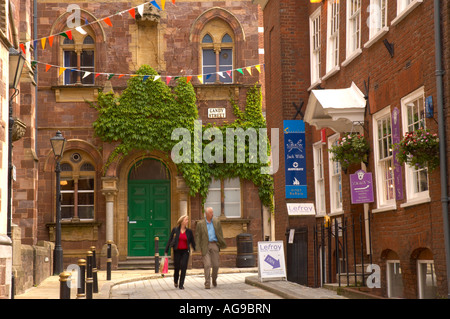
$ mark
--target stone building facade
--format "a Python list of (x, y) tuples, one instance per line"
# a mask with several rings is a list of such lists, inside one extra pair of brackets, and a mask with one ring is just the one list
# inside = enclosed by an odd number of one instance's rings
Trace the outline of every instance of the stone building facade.
[[(159, 151), (132, 152), (103, 171), (103, 167), (116, 145), (103, 142), (94, 134), (93, 123), (99, 113), (87, 103), (96, 100), (99, 91), (121, 93), (127, 86), (126, 80), (144, 63), (154, 68), (171, 87), (175, 83), (167, 80), (167, 76), (193, 76), (192, 83), (196, 92), (199, 116), (203, 123), (214, 122), (218, 124), (234, 121), (230, 95), (244, 108), (247, 89), (258, 83), (262, 86), (263, 58), (260, 49), (262, 37), (257, 26), (262, 26), (262, 12), (250, 1), (190, 1), (178, 0), (174, 3), (166, 1), (164, 11), (146, 2), (141, 12), (137, 7), (143, 2), (129, 1), (115, 1), (113, 8), (109, 2), (38, 1), (38, 51), (37, 64), (39, 77), (37, 115), (38, 202), (37, 239), (55, 241), (55, 162), (49, 139), (59, 130), (67, 140), (62, 164), (62, 243), (65, 266), (76, 263), (93, 246), (104, 256), (106, 240), (112, 240), (118, 267), (125, 267), (131, 262), (147, 259), (155, 254), (155, 237), (159, 237), (159, 253), (163, 252), (171, 229), (181, 215), (188, 213), (192, 229), (203, 216), (201, 196), (191, 197), (185, 182), (168, 155)], [(251, 182), (244, 180), (218, 181), (218, 194), (222, 194), (217, 217), (221, 217), (228, 248), (222, 252), (223, 265), (235, 265), (236, 253), (236, 235), (245, 232), (251, 233), (256, 241), (265, 236), (261, 226), (266, 211), (258, 197), (258, 190)], [(146, 212), (143, 240), (132, 241), (136, 221), (132, 212), (141, 192), (147, 192), (143, 199)], [(220, 212), (226, 192), (235, 193), (238, 212), (231, 216), (225, 211)], [(68, 29), (68, 25), (79, 12), (84, 35), (73, 30), (71, 39), (57, 35)], [(228, 74), (215, 74), (202, 82), (194, 75), (205, 74), (208, 67), (218, 67), (217, 71), (235, 70)], [(84, 78), (67, 70), (60, 71), (62, 67), (76, 67), (93, 73)], [(208, 109), (225, 110), (225, 118), (208, 117)], [(236, 69), (261, 64), (261, 73), (253, 67), (251, 73), (240, 74)], [(151, 225), (158, 217), (163, 224), (161, 231), (155, 232), (156, 227)], [(132, 8), (136, 8), (134, 18), (128, 11)], [(48, 39), (52, 35), (56, 35), (51, 46)], [(102, 20), (109, 16), (111, 25)], [(68, 10), (69, 4), (79, 6)], [(45, 39), (45, 49), (40, 42)]]
[[(262, 5), (264, 16), (267, 120), (268, 128), (281, 128), (284, 120), (305, 120), (308, 198), (290, 199), (285, 198), (285, 153), (280, 149), (280, 170), (275, 176), (275, 198), (276, 238), (288, 240), (286, 234), (289, 229), (294, 229), (303, 234), (302, 258), (300, 263), (304, 271), (301, 283), (316, 286), (339, 281), (338, 273), (362, 273), (353, 266), (372, 264), (379, 265), (380, 287), (361, 288), (374, 295), (395, 298), (438, 298), (448, 296), (448, 212), (442, 211), (448, 194), (441, 194), (442, 181), (439, 168), (432, 172), (403, 165), (399, 167), (395, 166), (393, 150), (395, 128), (402, 138), (406, 132), (425, 127), (438, 135), (438, 108), (443, 106), (446, 126), (448, 126), (448, 72), (441, 73), (436, 63), (435, 12), (436, 1), (321, 1), (317, 2), (286, 0), (253, 1)], [(370, 147), (367, 163), (351, 165), (346, 173), (332, 158), (329, 148), (350, 133), (358, 133), (364, 136)], [(361, 204), (352, 204), (350, 176), (361, 169), (372, 174), (374, 200)], [(438, 2), (441, 21), (443, 65), (444, 71), (448, 68), (448, 3)], [(301, 217), (288, 214), (286, 204), (305, 204), (314, 204), (316, 214)], [(351, 229), (356, 231), (355, 245), (344, 244), (347, 239), (351, 242)], [(442, 74), (444, 86), (443, 96), (437, 88)], [(440, 140), (448, 150), (448, 138)], [(360, 282), (366, 283), (366, 278), (358, 277)], [(328, 238), (321, 230), (330, 231)], [(300, 114), (296, 109), (303, 104)], [(292, 244), (286, 243), (288, 252)], [(284, 142), (280, 135), (280, 146)], [(435, 106), (432, 114), (430, 106)]]

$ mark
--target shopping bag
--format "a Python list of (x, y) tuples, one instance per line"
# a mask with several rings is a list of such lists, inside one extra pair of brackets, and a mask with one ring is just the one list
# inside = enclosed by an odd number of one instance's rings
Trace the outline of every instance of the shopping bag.
[(161, 272), (163, 273), (161, 274), (167, 274), (168, 272), (168, 258), (165, 257), (164, 259), (163, 268)]
[(164, 274), (168, 273), (168, 258), (166, 257), (162, 257), (162, 259), (160, 265), (160, 271), (163, 275)]

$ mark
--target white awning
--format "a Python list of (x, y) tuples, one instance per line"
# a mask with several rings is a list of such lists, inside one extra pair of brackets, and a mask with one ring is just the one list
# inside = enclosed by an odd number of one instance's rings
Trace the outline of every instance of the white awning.
[(351, 131), (353, 124), (363, 124), (366, 105), (366, 101), (363, 94), (353, 81), (351, 87), (343, 89), (332, 89), (312, 90), (309, 99), (305, 112), (304, 120), (318, 129), (327, 128), (331, 128), (337, 132), (346, 132)]

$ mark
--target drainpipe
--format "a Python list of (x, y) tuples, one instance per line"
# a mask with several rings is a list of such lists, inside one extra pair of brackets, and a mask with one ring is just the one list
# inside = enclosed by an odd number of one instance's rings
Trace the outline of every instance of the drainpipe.
[[(34, 71), (35, 91), (35, 145), (35, 153), (38, 154), (37, 150), (38, 132), (38, 79), (37, 75), (38, 69), (37, 66)], [(33, 32), (34, 43), (36, 43), (37, 37), (38, 16), (37, 9), (37, 0), (33, 0)], [(38, 62), (38, 51), (36, 47), (34, 49), (34, 60)]]
[(444, 71), (442, 64), (442, 45), (441, 22), (441, 0), (434, 0), (434, 16), (435, 38), (436, 79), (437, 95), (438, 119), (440, 154), (440, 170), (441, 192), (441, 196), (443, 220), (444, 233), (446, 257), (447, 289), (447, 298), (450, 299), (450, 241), (448, 207), (449, 198), (448, 197), (447, 166), (446, 155), (446, 133), (445, 128), (444, 105), (443, 80)]

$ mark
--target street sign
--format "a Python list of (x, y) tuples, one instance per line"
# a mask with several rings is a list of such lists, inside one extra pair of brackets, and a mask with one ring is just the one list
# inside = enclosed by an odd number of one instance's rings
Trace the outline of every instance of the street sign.
[(268, 279), (277, 280), (287, 280), (284, 253), (283, 241), (259, 241), (258, 244), (258, 271), (259, 279), (261, 282)]

